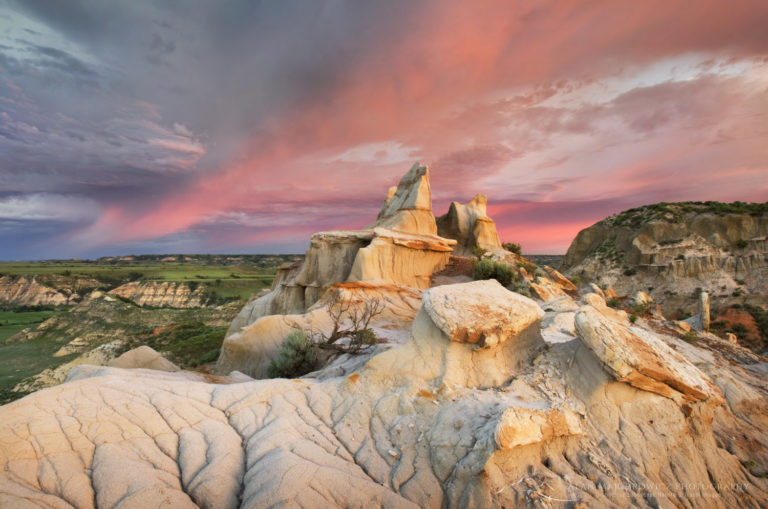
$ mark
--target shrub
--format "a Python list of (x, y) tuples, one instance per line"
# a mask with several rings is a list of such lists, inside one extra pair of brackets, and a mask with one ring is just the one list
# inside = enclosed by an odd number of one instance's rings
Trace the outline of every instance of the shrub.
[(518, 261), (516, 265), (520, 268), (524, 268), (529, 274), (533, 274), (535, 271), (537, 267), (536, 265), (530, 262), (522, 261)]
[(495, 279), (504, 286), (508, 286), (512, 282), (514, 275), (510, 266), (503, 262), (496, 262), (489, 259), (482, 259), (475, 264), (473, 272), (473, 279), (478, 280)]
[(637, 272), (636, 268), (631, 267), (624, 270), (623, 274), (626, 276), (632, 276), (637, 274)]
[(685, 260), (685, 255), (681, 253), (682, 254), (678, 254), (675, 259), (678, 260)]
[(634, 312), (639, 315), (647, 315), (651, 313), (652, 303), (653, 302), (645, 302), (640, 304), (636, 304), (634, 307)]
[(743, 239), (739, 239), (736, 243), (736, 247), (739, 249), (744, 249), (747, 247), (748, 243)]
[(570, 280), (574, 285), (579, 286), (581, 280), (580, 276), (577, 275), (570, 278)]
[[(356, 354), (377, 343), (378, 339), (369, 325), (372, 319), (384, 311), (385, 303), (382, 299), (367, 297), (360, 302), (356, 302), (351, 296), (344, 296), (341, 290), (336, 289), (329, 295), (328, 312), (332, 325), (332, 329), (329, 333), (312, 330), (311, 334), (317, 347), (343, 353)], [(348, 344), (340, 343), (343, 338), (348, 339)]]
[(317, 351), (314, 344), (309, 338), (305, 332), (300, 330), (295, 330), (286, 337), (281, 347), (277, 357), (268, 367), (268, 376), (272, 378), (294, 378), (310, 372), (314, 370), (317, 364)]
[(609, 307), (616, 308), (620, 307), (621, 303), (619, 299), (617, 298), (612, 298), (607, 301), (607, 304)]
[(500, 263), (496, 262), (494, 266), (494, 277), (501, 285), (506, 287), (511, 283), (513, 278), (513, 274), (512, 270), (510, 266), (504, 263)]
[(682, 339), (686, 341), (686, 342), (693, 343), (697, 342), (699, 338), (697, 334), (693, 331), (687, 331), (689, 332), (685, 332), (682, 336)]
[(484, 248), (477, 246), (476, 245), (473, 249), (473, 255), (478, 258), (478, 260), (485, 258), (488, 253), (487, 252)]
[(521, 255), (521, 246), (520, 244), (512, 243), (502, 243), (502, 247), (506, 250), (518, 255)]
[(631, 314), (629, 317), (629, 321), (634, 324), (637, 320), (638, 318), (638, 316), (634, 314)]
[(489, 279), (493, 278), (494, 270), (494, 262), (489, 259), (481, 259), (474, 265), (473, 274), (473, 280), (480, 280)]

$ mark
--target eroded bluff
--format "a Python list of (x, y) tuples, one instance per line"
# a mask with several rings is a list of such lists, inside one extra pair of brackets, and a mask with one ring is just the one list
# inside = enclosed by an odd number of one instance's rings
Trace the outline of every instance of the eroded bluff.
[(711, 202), (684, 202), (680, 203), (663, 203), (631, 209), (603, 220), (579, 233), (569, 248), (560, 268), (569, 277), (578, 276), (583, 283), (598, 282), (605, 287), (611, 287), (620, 295), (632, 295), (638, 291), (649, 291), (656, 302), (660, 303), (666, 312), (689, 308), (694, 301), (696, 289), (708, 291), (718, 303), (726, 304), (752, 296), (759, 305), (768, 302), (768, 203), (749, 204), (738, 202), (730, 204)]

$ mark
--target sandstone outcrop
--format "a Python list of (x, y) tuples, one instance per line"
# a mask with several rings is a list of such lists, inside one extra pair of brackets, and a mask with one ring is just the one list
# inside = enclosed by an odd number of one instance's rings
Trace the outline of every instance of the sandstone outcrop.
[(68, 304), (70, 300), (66, 295), (51, 287), (40, 284), (34, 276), (4, 276), (0, 278), (0, 302), (16, 305), (25, 306), (46, 306), (50, 305), (55, 306)]
[(680, 203), (662, 203), (629, 210), (603, 220), (581, 231), (568, 249), (560, 268), (567, 277), (578, 276), (583, 284), (594, 282), (613, 287), (620, 296), (632, 296), (638, 291), (647, 291), (667, 316), (681, 309), (696, 313), (697, 292), (705, 290), (719, 306), (740, 302), (744, 296), (758, 297), (764, 303), (768, 302), (768, 210), (765, 204), (684, 202)]
[(109, 293), (129, 300), (140, 306), (156, 307), (189, 308), (202, 307), (205, 303), (202, 286), (192, 290), (188, 284), (178, 282), (134, 281), (120, 286), (110, 291)]
[(415, 163), (412, 167), (402, 178), (397, 187), (390, 188), (384, 204), (375, 222), (368, 226), (367, 229), (373, 229), (379, 227), (411, 233), (421, 233), (437, 235), (437, 228), (432, 210), (431, 190), (428, 167)]
[(454, 201), (450, 204), (449, 211), (444, 215), (437, 218), (437, 232), (440, 236), (457, 240), (457, 244), (453, 252), (458, 256), (471, 256), (475, 248), (479, 247), (491, 253), (505, 253), (503, 249), (493, 220), (487, 216), (487, 196), (478, 193), (468, 204), (464, 205)]
[[(268, 365), (276, 355), (283, 338), (291, 329), (287, 322), (298, 328), (316, 326), (314, 317), (324, 314), (322, 299), (335, 284), (357, 284), (359, 293), (375, 287), (378, 298), (401, 302), (402, 296), (431, 287), (433, 274), (446, 267), (457, 241), (436, 235), (437, 229), (432, 209), (428, 168), (417, 163), (406, 173), (396, 188), (391, 189), (376, 221), (364, 230), (323, 232), (313, 235), (303, 264), (286, 267), (278, 273), (269, 293), (248, 303), (230, 326), (217, 367), (220, 372), (236, 369), (254, 376), (264, 376)], [(413, 310), (404, 318), (411, 320), (415, 314)], [(253, 341), (261, 341), (262, 345), (256, 348)], [(392, 295), (382, 295), (383, 288)]]
[(67, 382), (0, 408), (0, 506), (153, 507), (269, 507), (282, 504), (304, 507), (511, 507), (563, 501), (572, 505), (610, 507), (660, 506), (759, 507), (768, 496), (768, 481), (755, 475), (767, 468), (768, 385), (759, 360), (728, 361), (717, 352), (613, 322), (588, 304), (578, 312), (579, 339), (545, 346), (539, 334), (540, 309), (534, 301), (511, 293), (490, 281), (429, 288), (406, 341), (402, 346), (371, 352), (355, 362), (342, 358), (313, 376), (296, 380), (206, 379), (205, 375), (96, 367), (74, 369)]
[(147, 369), (170, 372), (179, 371), (178, 367), (170, 361), (165, 358), (158, 352), (146, 345), (143, 345), (134, 349), (127, 351), (109, 362), (106, 366), (127, 369)]

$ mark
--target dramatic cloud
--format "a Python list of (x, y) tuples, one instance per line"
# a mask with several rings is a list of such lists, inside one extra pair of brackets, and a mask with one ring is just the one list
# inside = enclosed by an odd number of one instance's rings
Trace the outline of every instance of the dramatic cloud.
[(522, 243), (526, 252), (563, 252), (579, 229), (627, 207), (666, 199), (768, 201), (768, 6), (761, 0), (683, 2), (671, 0), (531, 3), (503, 0), (478, 3), (453, 1), (334, 2), (113, 2), (18, 0), (0, 9), (0, 257), (82, 256), (129, 251), (302, 251), (309, 233), (322, 229), (362, 227), (373, 219), (387, 189), (417, 159), (431, 164), (436, 213), (442, 213), (451, 200), (468, 201), (476, 192), (485, 192), (504, 239)]

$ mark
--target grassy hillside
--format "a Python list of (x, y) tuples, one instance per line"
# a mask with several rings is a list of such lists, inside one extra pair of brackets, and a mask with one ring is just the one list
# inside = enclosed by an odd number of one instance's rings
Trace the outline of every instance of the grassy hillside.
[(629, 209), (603, 220), (598, 223), (613, 226), (637, 227), (649, 221), (658, 220), (670, 222), (681, 222), (686, 215), (693, 214), (710, 213), (718, 215), (733, 214), (746, 214), (757, 216), (768, 214), (768, 202), (762, 203), (750, 203), (737, 201), (729, 203), (711, 201), (701, 202), (687, 201), (689, 202), (662, 202)]
[[(25, 395), (10, 390), (20, 382), (28, 382), (41, 371), (54, 369), (101, 345), (110, 344), (113, 351), (117, 354), (142, 345), (148, 345), (163, 353), (172, 361), (184, 368), (193, 369), (216, 360), (222, 340), (230, 322), (251, 295), (271, 285), (278, 266), (301, 258), (293, 255), (161, 255), (144, 255), (92, 260), (54, 260), (35, 262), (0, 262), (0, 275), (32, 275), (41, 283), (49, 286), (70, 285), (79, 279), (98, 280), (101, 290), (108, 290), (130, 281), (167, 281), (187, 283), (193, 290), (202, 285), (211, 303), (229, 302), (225, 306), (187, 309), (143, 308), (116, 298), (86, 298), (76, 306), (55, 308), (29, 308), (6, 303), (0, 309), (0, 405)], [(85, 338), (88, 347), (65, 355), (53, 357), (66, 343)]]

